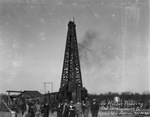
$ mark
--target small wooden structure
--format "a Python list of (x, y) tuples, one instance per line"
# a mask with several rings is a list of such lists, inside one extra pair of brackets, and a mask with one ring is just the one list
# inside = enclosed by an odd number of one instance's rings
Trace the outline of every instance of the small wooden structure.
[(18, 99), (26, 99), (37, 100), (41, 100), (43, 96), (40, 92), (36, 91), (28, 90), (26, 90), (22, 92), (20, 93), (22, 94), (18, 95)]

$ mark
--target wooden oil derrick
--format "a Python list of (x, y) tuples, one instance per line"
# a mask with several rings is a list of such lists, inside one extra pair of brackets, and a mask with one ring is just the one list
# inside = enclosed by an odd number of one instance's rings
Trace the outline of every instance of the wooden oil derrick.
[(76, 26), (74, 21), (69, 21), (68, 26), (67, 38), (66, 43), (65, 51), (64, 55), (64, 59), (62, 72), (60, 88), (58, 97), (59, 99), (59, 101), (64, 101), (66, 98), (68, 101), (73, 100), (75, 103), (77, 99), (83, 100), (87, 95), (87, 91), (83, 86), (81, 74), (80, 63), (78, 49), (77, 39), (76, 32)]

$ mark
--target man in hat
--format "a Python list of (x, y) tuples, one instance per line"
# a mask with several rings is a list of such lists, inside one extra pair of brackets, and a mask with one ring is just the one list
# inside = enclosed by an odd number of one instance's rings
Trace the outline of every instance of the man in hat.
[(15, 112), (15, 117), (17, 117), (18, 112), (17, 99), (15, 98), (14, 97), (11, 110)]
[(79, 98), (78, 100), (77, 98), (77, 103), (75, 105), (77, 116), (78, 117), (82, 117), (82, 105)]
[(68, 117), (68, 100), (66, 99), (63, 105), (62, 116), (63, 117)]
[(37, 100), (33, 107), (34, 113), (35, 113), (35, 117), (40, 117), (41, 113), (41, 107), (39, 101), (40, 100)]
[(22, 111), (22, 117), (28, 117), (29, 113), (29, 109), (28, 100), (24, 98), (23, 98), (22, 102), (23, 101), (22, 107), (21, 105)]
[(47, 101), (45, 101), (42, 109), (42, 113), (43, 117), (49, 117), (49, 113), (50, 107)]
[(33, 108), (34, 104), (33, 100), (31, 99), (28, 100), (29, 110), (29, 117), (35, 117)]
[(91, 109), (92, 117), (97, 117), (99, 108), (99, 106), (96, 100), (97, 99), (93, 99), (91, 106)]
[(63, 103), (59, 102), (57, 108), (57, 117), (62, 117), (63, 105)]
[(89, 113), (90, 103), (88, 99), (88, 97), (85, 98), (85, 102), (84, 107), (85, 105), (84, 113), (84, 117), (88, 117)]

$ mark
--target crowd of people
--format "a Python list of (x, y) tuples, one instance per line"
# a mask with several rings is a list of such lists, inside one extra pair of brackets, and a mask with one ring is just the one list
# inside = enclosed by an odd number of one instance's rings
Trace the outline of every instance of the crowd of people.
[(99, 109), (99, 106), (97, 101), (95, 100), (97, 99), (93, 99), (91, 104), (90, 102), (87, 97), (86, 97), (84, 101), (81, 102), (78, 98), (76, 103), (75, 103), (72, 101), (68, 102), (68, 100), (64, 100), (66, 101), (63, 103), (59, 103), (57, 110), (57, 117), (88, 117), (90, 110), (92, 114), (92, 117), (97, 117)]
[[(88, 117), (89, 115), (89, 111), (92, 115), (92, 117), (98, 117), (98, 113), (102, 110), (104, 109), (109, 111), (110, 110), (114, 108), (118, 109), (123, 107), (126, 108), (132, 108), (137, 109), (138, 107), (140, 108), (142, 107), (142, 103), (131, 101), (127, 101), (127, 100), (123, 102), (121, 101), (117, 102), (113, 101), (99, 101), (98, 103), (98, 100), (94, 99), (91, 102), (86, 96), (85, 100), (81, 101), (80, 99), (77, 99), (77, 102), (70, 101), (66, 99), (64, 102), (58, 104), (56, 108), (57, 113), (57, 117)], [(21, 106), (22, 116), (23, 117), (49, 117), (50, 107), (49, 103), (46, 100), (42, 105), (39, 100), (33, 101), (29, 99), (28, 100), (24, 100)]]
[(16, 117), (18, 116), (19, 112), (20, 109), (21, 111), (21, 113), (22, 117), (42, 117), (40, 116), (45, 117), (49, 117), (49, 113), (50, 107), (48, 103), (46, 102), (45, 101), (42, 105), (40, 102), (40, 100), (34, 100), (34, 101), (30, 99), (24, 99), (23, 98), (22, 103), (17, 109), (16, 106), (15, 104), (14, 104), (11, 109), (16, 113), (15, 116)]
[[(96, 100), (97, 99), (93, 99), (92, 103), (91, 104), (88, 98), (85, 98), (85, 100), (81, 102), (80, 98), (79, 100), (78, 98), (76, 103), (75, 103), (72, 101), (65, 100), (63, 103), (58, 103), (58, 106), (56, 108), (57, 113), (57, 117), (88, 117), (89, 113), (90, 110), (92, 113), (92, 117), (97, 117), (98, 109), (99, 111), (99, 106)], [(43, 104), (41, 104), (39, 100), (33, 101), (29, 99), (27, 100), (23, 100), (23, 102), (20, 108), (21, 110), (22, 117), (49, 117), (50, 107), (50, 105), (46, 102)], [(17, 110), (16, 112), (18, 113)], [(17, 115), (15, 116), (17, 117)]]
[(59, 103), (57, 110), (57, 117), (88, 117), (89, 113), (90, 112), (92, 116), (93, 117), (98, 117), (98, 114), (103, 111), (111, 112), (112, 111), (116, 112), (118, 111), (125, 110), (123, 111), (129, 110), (131, 110), (127, 112), (131, 112), (139, 109), (143, 107), (143, 103), (132, 101), (134, 100), (125, 100), (123, 101), (121, 100), (117, 102), (113, 100), (111, 101), (107, 101), (105, 100), (97, 102), (99, 101), (95, 99), (94, 98), (91, 102), (87, 97), (85, 100), (81, 102), (79, 99), (78, 99), (76, 103), (72, 102), (74, 101), (67, 102), (69, 101), (67, 100), (66, 99), (64, 103)]

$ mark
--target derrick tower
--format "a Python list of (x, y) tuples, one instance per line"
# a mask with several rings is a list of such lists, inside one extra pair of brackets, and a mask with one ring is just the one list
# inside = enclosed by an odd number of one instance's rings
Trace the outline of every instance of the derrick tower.
[(78, 98), (82, 100), (86, 95), (87, 97), (87, 90), (83, 87), (81, 74), (80, 63), (78, 49), (77, 39), (76, 32), (76, 26), (74, 21), (69, 21), (68, 25), (68, 29), (66, 43), (65, 51), (64, 55), (64, 59), (62, 72), (60, 88), (59, 93), (59, 99), (62, 101), (66, 99), (70, 101), (71, 100), (75, 101), (75, 103), (77, 98)]

